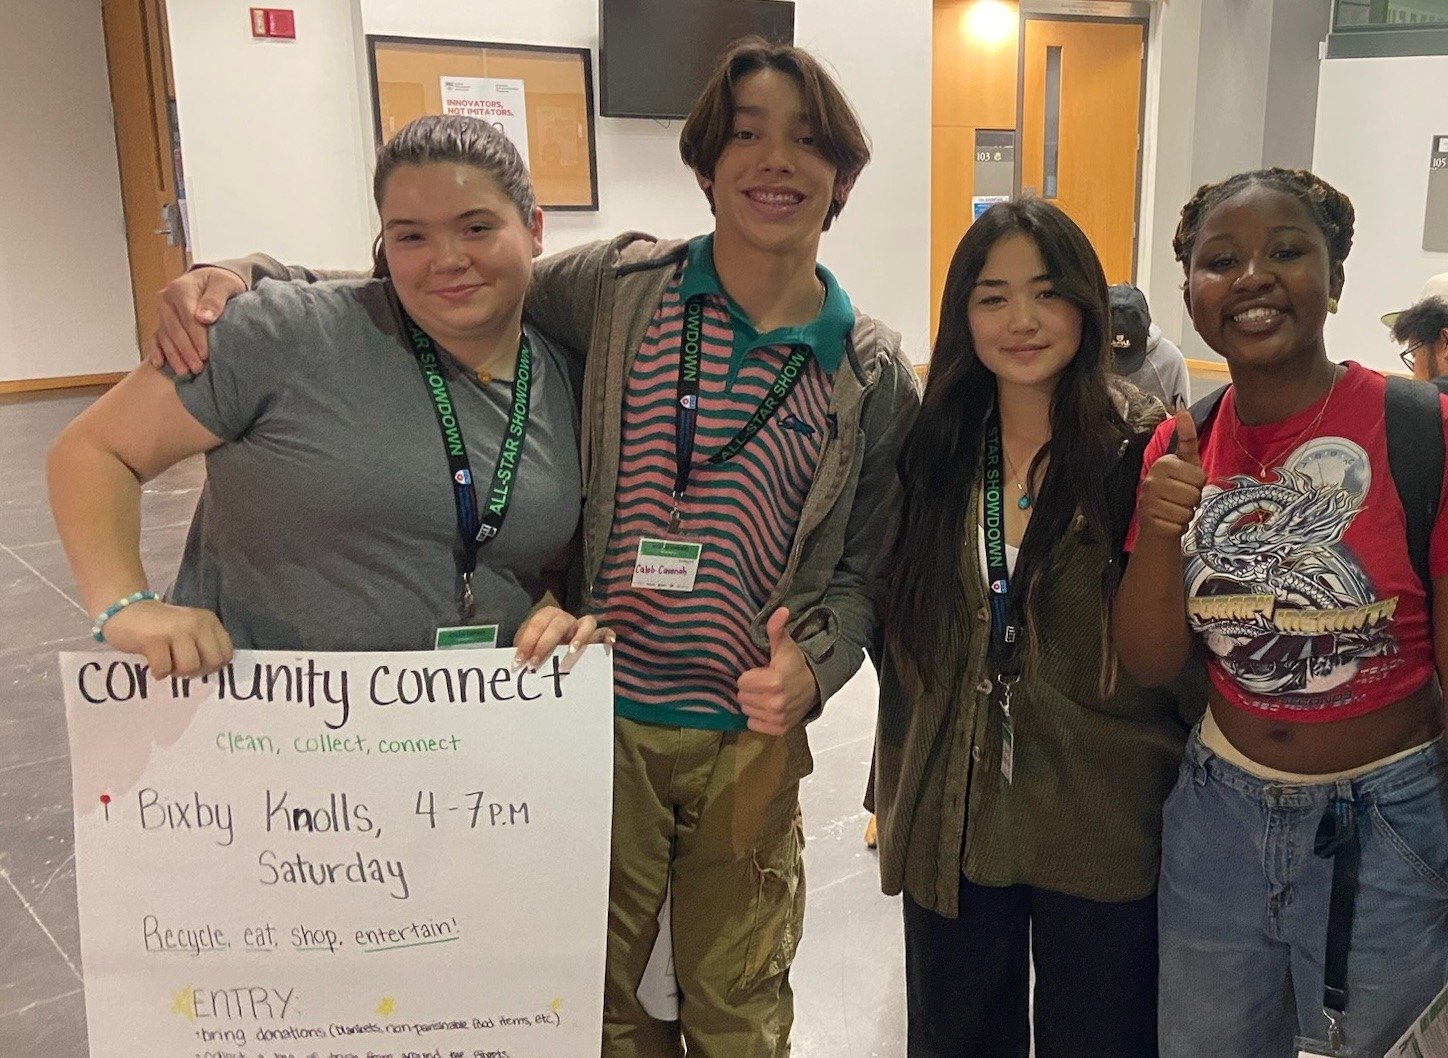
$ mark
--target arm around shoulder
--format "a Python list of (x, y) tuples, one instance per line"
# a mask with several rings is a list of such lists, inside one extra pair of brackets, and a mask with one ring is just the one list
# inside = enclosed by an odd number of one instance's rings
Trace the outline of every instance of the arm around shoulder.
[(525, 302), (525, 311), (530, 321), (542, 331), (576, 353), (586, 354), (591, 343), (593, 323), (598, 306), (604, 271), (616, 255), (621, 239), (596, 241), (545, 256), (535, 263)]
[(268, 278), (281, 281), (318, 282), (326, 280), (368, 278), (370, 273), (361, 271), (327, 270), (285, 265), (265, 254), (254, 254), (247, 257), (200, 264), (169, 282), (157, 296), (158, 327), (146, 342), (146, 360), (155, 367), (167, 367), (180, 374), (199, 372), (209, 356), (207, 329), (219, 319), (228, 301)]
[(223, 268), (239, 276), (243, 281), (247, 289), (254, 289), (261, 280), (266, 279), (312, 283), (333, 280), (348, 280), (369, 278), (373, 273), (369, 270), (354, 270), (314, 268), (302, 265), (287, 265), (264, 253), (254, 253), (241, 258), (226, 259), (197, 266)]

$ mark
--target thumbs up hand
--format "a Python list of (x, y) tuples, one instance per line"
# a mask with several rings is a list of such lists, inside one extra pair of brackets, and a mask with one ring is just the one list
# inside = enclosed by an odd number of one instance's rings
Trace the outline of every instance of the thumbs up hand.
[(1137, 515), (1139, 532), (1164, 538), (1179, 539), (1186, 530), (1200, 501), (1206, 477), (1201, 467), (1196, 427), (1189, 412), (1183, 407), (1175, 412), (1176, 453), (1161, 456), (1152, 465), (1143, 481), (1138, 498)]
[(1193, 466), (1200, 467), (1199, 444), (1195, 422), (1187, 408), (1179, 406), (1174, 414), (1177, 443), (1175, 455), (1180, 460)]
[(803, 653), (788, 632), (789, 610), (780, 607), (771, 615), (766, 626), (770, 647), (770, 659), (766, 666), (747, 670), (738, 678), (738, 699), (741, 710), (748, 719), (748, 729), (759, 733), (779, 736), (800, 723), (820, 699), (818, 687)]

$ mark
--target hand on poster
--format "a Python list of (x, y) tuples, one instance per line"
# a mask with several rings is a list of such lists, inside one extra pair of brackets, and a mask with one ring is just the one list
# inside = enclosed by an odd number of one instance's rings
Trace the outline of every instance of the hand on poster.
[(106, 654), (62, 656), (74, 774), (77, 862), (91, 1055), (148, 1056), (319, 1054), (425, 1055), (596, 1056), (601, 1016), (612, 747), (611, 664), (601, 648), (587, 647), (567, 669), (559, 651), (534, 672), (514, 668), (510, 650), (366, 654), (240, 653), (215, 675), (199, 678), (155, 678), (142, 659)]

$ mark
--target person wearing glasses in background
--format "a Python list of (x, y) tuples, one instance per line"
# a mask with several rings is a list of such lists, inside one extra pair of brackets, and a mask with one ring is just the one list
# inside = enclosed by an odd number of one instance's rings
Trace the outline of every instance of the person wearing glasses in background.
[(1389, 327), (1392, 339), (1403, 346), (1399, 355), (1413, 377), (1433, 382), (1441, 392), (1448, 392), (1448, 273), (1441, 273), (1429, 279), (1415, 303), (1407, 309), (1382, 315), (1382, 322)]

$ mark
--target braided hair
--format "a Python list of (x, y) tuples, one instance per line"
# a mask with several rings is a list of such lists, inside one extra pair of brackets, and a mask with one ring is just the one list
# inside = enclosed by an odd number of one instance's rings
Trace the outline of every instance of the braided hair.
[(1218, 182), (1202, 185), (1184, 207), (1173, 241), (1174, 254), (1186, 273), (1190, 271), (1190, 255), (1204, 219), (1216, 206), (1249, 186), (1263, 186), (1286, 194), (1299, 200), (1312, 216), (1326, 239), (1331, 266), (1340, 266), (1349, 254), (1353, 242), (1355, 211), (1349, 198), (1314, 173), (1303, 169), (1269, 168), (1240, 173)]

